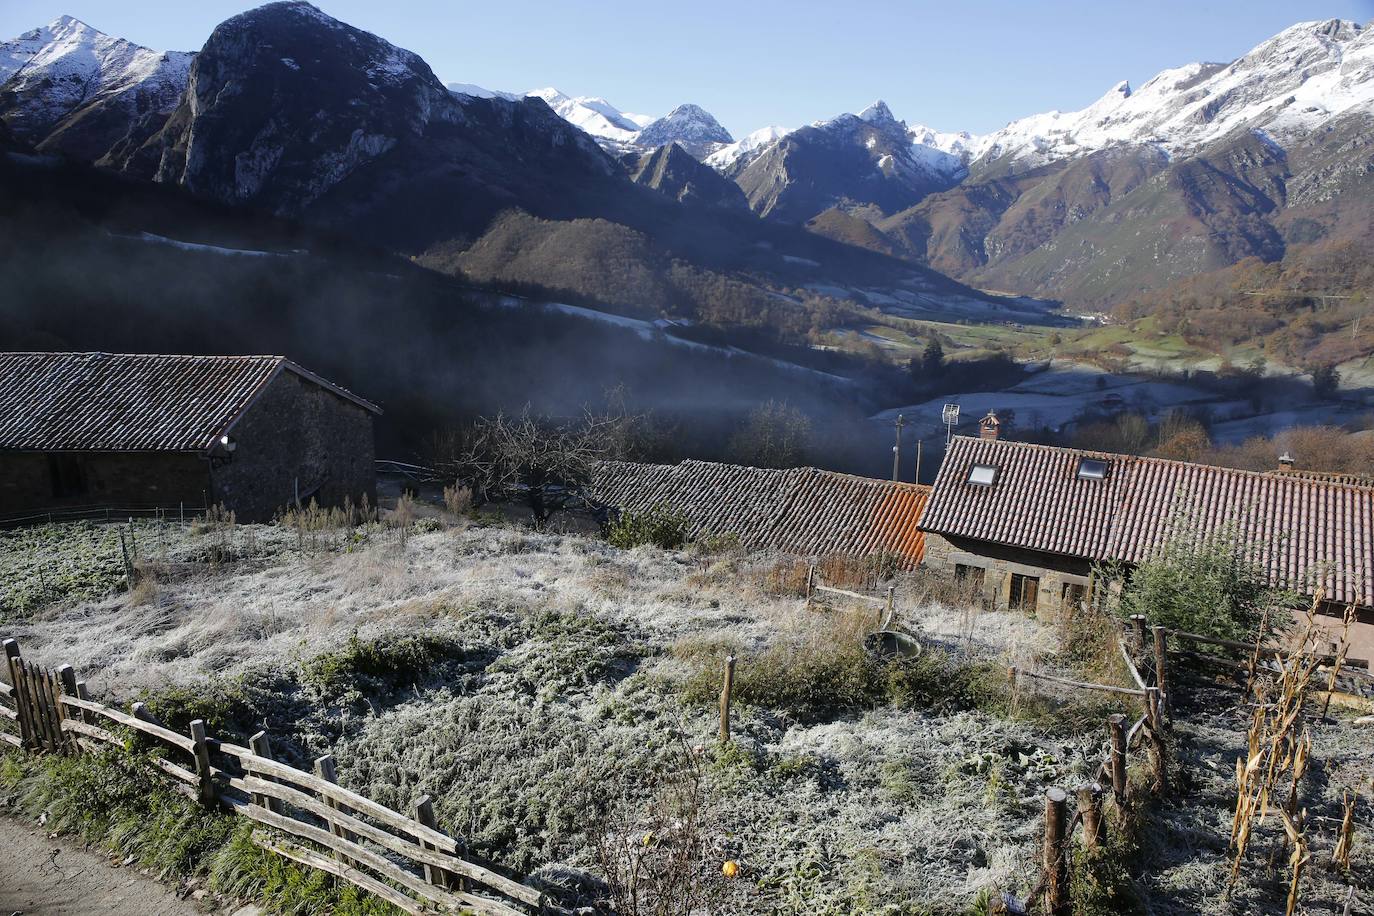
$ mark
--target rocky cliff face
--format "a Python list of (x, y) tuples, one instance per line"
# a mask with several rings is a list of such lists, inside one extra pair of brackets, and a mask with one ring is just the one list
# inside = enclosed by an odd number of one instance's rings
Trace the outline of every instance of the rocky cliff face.
[(40, 150), (90, 161), (99, 160), (121, 145), (139, 143), (158, 130), (177, 104), (185, 88), (193, 54), (156, 51), (104, 34), (71, 17), (64, 16), (0, 46), (0, 117), (14, 134)]
[(633, 159), (628, 168), (631, 179), (638, 184), (655, 190), (684, 204), (745, 210), (747, 202), (740, 187), (694, 157), (675, 142)]
[(479, 98), (452, 94), (417, 55), (331, 18), (305, 2), (274, 3), (230, 19), (216, 28), (192, 65), (186, 93), (160, 133), (118, 163), (126, 172), (176, 184), (221, 201), (248, 204), (282, 215), (303, 216), (405, 249), (480, 230), (498, 211), (514, 206), (550, 216), (578, 206), (578, 201), (624, 184), (613, 163), (585, 134), (561, 120), (540, 99)]

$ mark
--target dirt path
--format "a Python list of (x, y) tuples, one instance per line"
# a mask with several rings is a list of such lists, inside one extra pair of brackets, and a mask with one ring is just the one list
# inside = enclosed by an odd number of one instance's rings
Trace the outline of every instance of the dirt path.
[(112, 916), (199, 916), (203, 912), (190, 901), (178, 900), (173, 890), (134, 869), (111, 867), (107, 856), (97, 850), (88, 850), (70, 838), (48, 838), (39, 827), (0, 815), (0, 905), (0, 916), (23, 915), (63, 916), (81, 914), (108, 914)]

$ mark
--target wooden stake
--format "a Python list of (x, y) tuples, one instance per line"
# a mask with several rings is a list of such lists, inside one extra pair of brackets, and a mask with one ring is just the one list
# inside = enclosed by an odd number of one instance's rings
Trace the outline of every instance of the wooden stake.
[[(421, 825), (436, 830), (440, 829), (433, 811), (431, 796), (423, 795), (415, 804), (415, 818)], [(433, 885), (447, 889), (453, 889), (455, 885), (454, 875), (443, 869), (424, 863), (423, 868), (426, 881)], [(420, 844), (422, 848), (434, 850), (435, 846), (421, 839)]]
[(731, 698), (736, 661), (735, 657), (731, 655), (726, 660), (720, 704), (720, 731), (719, 738), (722, 743), (730, 742), (730, 712)]
[(1159, 689), (1163, 703), (1163, 708), (1166, 713), (1172, 707), (1171, 686), (1171, 681), (1168, 670), (1167, 651), (1167, 632), (1165, 628), (1160, 626), (1156, 626), (1152, 628), (1153, 635), (1156, 673), (1156, 685)]
[(203, 719), (195, 719), (190, 722), (189, 732), (194, 744), (193, 755), (195, 759), (195, 767), (199, 782), (199, 799), (203, 805), (212, 806), (216, 803), (216, 792), (213, 780), (205, 723)]
[(1157, 788), (1161, 794), (1167, 791), (1168, 786), (1167, 773), (1167, 752), (1163, 732), (1163, 719), (1159, 688), (1150, 686), (1147, 690), (1147, 723), (1150, 739), (1150, 750), (1151, 762), (1155, 775)]
[[(86, 702), (90, 700), (89, 692), (85, 681), (76, 681), (76, 697)], [(88, 710), (81, 710), (81, 720), (87, 724), (95, 725), (95, 714)]]
[[(326, 755), (317, 759), (314, 764), (314, 771), (316, 775), (325, 781), (334, 784), (338, 783), (335, 760), (332, 755)], [(330, 832), (335, 835), (351, 842), (356, 838), (334, 821), (330, 821), (329, 826)], [(353, 867), (354, 863), (339, 851), (335, 850), (333, 854), (336, 860), (345, 866)], [(335, 800), (328, 797), (322, 797), (324, 804), (333, 809), (340, 809), (340, 804)]]
[[(270, 739), (265, 730), (261, 730), (250, 737), (250, 748), (256, 756), (270, 760), (274, 760)], [(267, 808), (274, 813), (280, 814), (284, 812), (282, 800), (254, 793), (253, 799), (254, 803)], [(263, 777), (272, 781), (271, 777)]]
[[(68, 718), (68, 711), (66, 706), (61, 703), (60, 696), (77, 697), (77, 684), (74, 669), (69, 665), (63, 665), (58, 669), (57, 676), (60, 686), (60, 693), (55, 709), (57, 713), (59, 729), (62, 721)], [(63, 749), (68, 752), (74, 753), (78, 748), (75, 738), (64, 731), (60, 731)], [(80, 719), (79, 715), (72, 714), (69, 718)]]
[(1046, 793), (1045, 822), (1045, 835), (1043, 851), (1043, 862), (1047, 912), (1057, 915), (1069, 913), (1069, 894), (1068, 864), (1065, 846), (1067, 792), (1057, 787), (1050, 787)]
[(1078, 809), (1082, 821), (1084, 846), (1089, 849), (1094, 849), (1099, 845), (1101, 838), (1101, 787), (1095, 783), (1081, 786), (1077, 791)]
[(1119, 807), (1125, 808), (1127, 784), (1127, 769), (1126, 762), (1127, 746), (1124, 722), (1126, 718), (1121, 714), (1114, 714), (1108, 718), (1108, 727), (1111, 744), (1111, 765), (1110, 770), (1114, 796)]
[(16, 707), (21, 741), (25, 748), (31, 747), (34, 741), (34, 735), (25, 691), (23, 687), (21, 671), (22, 661), (18, 641), (10, 637), (3, 642), (9, 680)]
[(808, 604), (812, 597), (814, 589), (815, 569), (815, 563), (809, 564), (806, 585), (806, 597)]

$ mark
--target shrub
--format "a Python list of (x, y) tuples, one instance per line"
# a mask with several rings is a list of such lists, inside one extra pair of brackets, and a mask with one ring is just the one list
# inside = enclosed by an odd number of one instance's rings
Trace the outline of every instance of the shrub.
[(609, 543), (621, 549), (630, 549), (642, 545), (651, 545), (666, 549), (678, 549), (687, 543), (690, 524), (685, 515), (663, 506), (657, 506), (643, 512), (625, 512), (608, 524), (606, 537)]
[(427, 679), (435, 667), (443, 662), (464, 660), (468, 652), (462, 644), (448, 637), (432, 634), (386, 638), (365, 642), (354, 632), (345, 646), (337, 651), (323, 653), (302, 663), (301, 683), (327, 698), (339, 698), (350, 692), (377, 692)]
[[(1268, 617), (1272, 627), (1285, 626), (1297, 596), (1270, 588), (1264, 570), (1255, 560), (1256, 550), (1240, 541), (1230, 528), (1206, 533), (1186, 518), (1173, 526), (1172, 536), (1138, 567), (1121, 588), (1117, 607), (1121, 616), (1145, 615), (1151, 623), (1210, 636), (1243, 641), (1254, 641)], [(1108, 571), (1108, 578), (1122, 578), (1118, 571)]]

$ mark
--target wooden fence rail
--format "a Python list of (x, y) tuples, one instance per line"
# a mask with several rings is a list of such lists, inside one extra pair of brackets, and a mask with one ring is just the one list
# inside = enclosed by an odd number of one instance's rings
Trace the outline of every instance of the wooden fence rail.
[(417, 817), (406, 816), (336, 784), (332, 755), (318, 760), (313, 774), (273, 759), (267, 733), (256, 734), (247, 748), (207, 735), (203, 720), (194, 720), (186, 736), (162, 725), (139, 703), (128, 713), (91, 700), (69, 666), (51, 672), (23, 659), (15, 640), (4, 641), (7, 683), (0, 682), (0, 742), (37, 753), (69, 754), (127, 744), (116, 729), (127, 729), (182, 759), (149, 758), (178, 791), (205, 804), (219, 806), (275, 831), (253, 831), (254, 843), (295, 862), (331, 874), (389, 902), (408, 913), (474, 912), (482, 916), (525, 916), (529, 913), (566, 913), (538, 889), (463, 857), (463, 844), (436, 828), (428, 796), (417, 802)]

